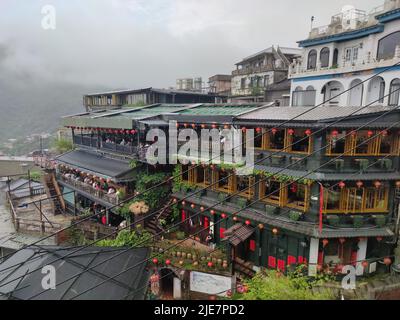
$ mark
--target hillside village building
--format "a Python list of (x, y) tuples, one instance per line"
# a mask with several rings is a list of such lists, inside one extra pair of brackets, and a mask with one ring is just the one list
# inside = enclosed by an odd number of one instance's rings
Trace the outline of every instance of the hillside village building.
[[(400, 119), (399, 94), (393, 90), (400, 88), (399, 66), (385, 70), (400, 61), (400, 1), (386, 0), (384, 6), (368, 14), (353, 8), (335, 16), (328, 27), (313, 29), (308, 39), (298, 42), (303, 50), (272, 47), (242, 61), (232, 75), (232, 99), (253, 101), (264, 95), (264, 88), (289, 89), (286, 75), (290, 66), (290, 107), (277, 107), (270, 103), (215, 104), (196, 101), (159, 103), (153, 100), (142, 99), (146, 106), (128, 106), (140, 100), (134, 96), (140, 92), (106, 93), (84, 96), (88, 112), (63, 118), (63, 125), (71, 129), (76, 149), (57, 158), (57, 180), (65, 190), (74, 190), (79, 197), (78, 202), (112, 208), (125, 198), (92, 185), (99, 183), (121, 191), (125, 197), (135, 194), (134, 181), (138, 171), (156, 172), (163, 171), (175, 176), (170, 197), (178, 211), (181, 231), (203, 245), (227, 245), (236, 273), (251, 276), (261, 267), (286, 271), (288, 266), (307, 263), (310, 276), (328, 270), (340, 274), (345, 265), (354, 265), (359, 276), (373, 274), (391, 263), (399, 229), (398, 211), (400, 195)], [(145, 139), (150, 129), (168, 130), (170, 121), (176, 121), (178, 131), (189, 127), (195, 130), (235, 128), (246, 135), (248, 130), (254, 130), (256, 137), (254, 141), (256, 166), (248, 176), (238, 175), (238, 166), (231, 163), (206, 163), (188, 158), (186, 163), (153, 166), (147, 163), (146, 153), (151, 143)], [(73, 212), (78, 200), (65, 198)], [(315, 106), (343, 92), (344, 94), (313, 110)], [(209, 98), (214, 96), (196, 94), (192, 99)], [(158, 223), (156, 218), (146, 223), (145, 228)], [(365, 79), (381, 72), (379, 76), (362, 84)], [(375, 100), (372, 106), (357, 110)], [(139, 162), (139, 166), (130, 166), (131, 161)], [(350, 87), (358, 84), (355, 88), (345, 93)], [(150, 88), (145, 94), (156, 92)]]
[(301, 54), (301, 50), (297, 49), (280, 47), (275, 48), (273, 46), (246, 58), (236, 64), (236, 70), (232, 71), (231, 88), (231, 101), (242, 102), (253, 102), (264, 101), (264, 90), (270, 85), (283, 81), (287, 79), (289, 66), (293, 59)]
[[(379, 7), (368, 13), (353, 8), (345, 7), (343, 12), (333, 16), (329, 25), (312, 29), (307, 39), (298, 42), (303, 49), (302, 57), (297, 59), (290, 65), (289, 77), (292, 81), (291, 96), (291, 106), (313, 106), (328, 101), (324, 104), (331, 106), (358, 106), (370, 104), (376, 105), (399, 106), (399, 95), (398, 91), (387, 97), (389, 93), (400, 87), (399, 65), (386, 71), (386, 69), (400, 62), (400, 22), (399, 18), (400, 4), (399, 0), (386, 0), (383, 6)], [(372, 80), (362, 83), (369, 77), (380, 72), (384, 72)], [(352, 87), (353, 89), (334, 99), (327, 101)]]

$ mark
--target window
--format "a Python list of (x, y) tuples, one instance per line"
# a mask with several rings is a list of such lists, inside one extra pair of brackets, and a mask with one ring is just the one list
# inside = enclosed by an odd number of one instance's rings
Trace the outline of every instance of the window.
[(396, 154), (396, 148), (398, 141), (397, 137), (390, 131), (385, 131), (387, 130), (383, 131), (382, 131), (378, 138), (377, 145), (377, 149), (379, 154), (381, 155)]
[(324, 102), (330, 105), (339, 105), (341, 101), (341, 95), (340, 95), (344, 90), (344, 88), (341, 82), (337, 81), (329, 81), (322, 89), (322, 94), (324, 94)]
[(349, 100), (349, 106), (362, 106), (363, 96), (363, 84), (361, 80), (360, 79), (356, 79), (351, 82), (350, 87), (348, 102)]
[(265, 135), (266, 141), (266, 149), (274, 151), (275, 150), (283, 150), (285, 146), (285, 130), (283, 129), (278, 129), (274, 130), (272, 129)]
[(329, 67), (330, 49), (326, 47), (322, 49), (320, 53), (320, 59), (321, 67), (324, 68)]
[(356, 47), (348, 48), (345, 49), (345, 61), (350, 63), (354, 63), (358, 60), (359, 52), (359, 46)]
[(345, 54), (345, 58), (346, 62), (351, 61), (352, 49), (348, 48), (347, 50), (346, 48)]
[(184, 182), (188, 183), (189, 181), (189, 166), (187, 165), (182, 165), (181, 168), (182, 182)]
[(246, 78), (242, 78), (241, 81), (241, 89), (245, 89), (246, 87)]
[(362, 131), (357, 131), (355, 139), (353, 139), (353, 146), (354, 154), (357, 155), (373, 155), (377, 152), (375, 152), (376, 144), (376, 139), (371, 139), (371, 132), (373, 137), (377, 133), (367, 130), (360, 130)]
[(399, 105), (400, 89), (400, 79), (394, 79), (391, 83), (390, 88), (389, 105), (392, 106), (397, 106)]
[(269, 75), (265, 75), (264, 78), (264, 87), (268, 86), (269, 84), (269, 77), (270, 79)]
[(214, 173), (214, 184), (215, 182), (214, 188), (220, 191), (229, 193), (233, 193), (235, 187), (233, 183), (233, 175), (226, 171), (219, 171), (215, 170)]
[(312, 50), (309, 52), (308, 59), (308, 64), (307, 69), (309, 70), (316, 69), (317, 57), (317, 52), (316, 50)]
[(249, 199), (253, 197), (254, 195), (254, 185), (255, 181), (254, 177), (242, 176), (236, 176), (236, 191), (242, 195)]
[(291, 145), (291, 150), (292, 152), (301, 153), (310, 153), (311, 151), (311, 136), (307, 136), (307, 135), (303, 129), (292, 129), (294, 134), (290, 135), (288, 133), (288, 146)]
[(342, 189), (341, 189), (337, 186), (336, 186), (332, 188), (324, 188), (324, 211), (327, 213), (340, 211), (341, 207), (340, 205)]
[(337, 67), (338, 65), (339, 50), (336, 48), (334, 49), (333, 60), (332, 67)]
[(333, 136), (332, 132), (328, 135), (327, 140), (329, 141), (328, 150), (327, 149), (328, 154), (332, 155), (336, 155), (345, 153), (346, 152), (344, 151), (349, 152), (351, 146), (349, 144), (350, 140), (349, 138), (345, 136), (349, 133), (346, 131), (339, 131), (335, 130), (336, 132)]
[(315, 106), (316, 96), (316, 92), (314, 88), (315, 87), (310, 86), (305, 90), (304, 91), (301, 87), (297, 87), (295, 91), (293, 91), (292, 96), (293, 96), (292, 101), (292, 106)]
[(333, 188), (325, 188), (324, 193), (324, 213), (342, 213), (346, 214), (351, 213), (375, 213), (379, 212), (384, 213), (388, 211), (388, 202), (389, 188), (385, 187), (378, 188), (369, 186), (362, 188), (347, 188), (341, 189), (337, 186)]
[(265, 130), (264, 129), (260, 129), (263, 131), (256, 131), (254, 137), (254, 148), (259, 149), (263, 149), (263, 145), (264, 133)]
[(396, 52), (396, 48), (400, 45), (400, 31), (391, 34), (381, 39), (378, 44), (377, 60), (385, 60), (394, 58)]
[(309, 200), (310, 190), (309, 186), (301, 184), (296, 183), (292, 183), (292, 184), (288, 186), (288, 191), (287, 206), (292, 208), (299, 209), (305, 212), (308, 210), (309, 206)]
[(260, 181), (260, 200), (268, 203), (275, 204), (282, 206), (285, 204), (286, 192), (285, 188), (281, 188), (281, 183), (277, 181), (273, 180), (267, 180), (263, 179), (265, 180)]
[[(334, 136), (331, 132), (327, 137), (329, 144), (327, 150), (327, 155), (336, 155), (345, 153), (345, 155), (380, 155), (397, 154), (399, 146), (399, 137), (392, 132), (384, 130), (377, 135), (378, 132), (369, 130), (362, 130), (350, 135), (345, 131), (339, 131), (335, 130), (336, 132)], [(376, 136), (375, 138), (371, 138), (372, 136)]]
[(358, 60), (358, 54), (359, 50), (357, 46), (356, 48), (353, 48), (353, 55), (352, 60), (353, 62)]

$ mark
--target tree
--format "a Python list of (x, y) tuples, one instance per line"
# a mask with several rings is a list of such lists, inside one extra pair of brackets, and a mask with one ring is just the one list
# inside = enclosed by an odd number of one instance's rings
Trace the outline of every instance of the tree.
[(73, 145), (71, 141), (64, 139), (59, 139), (55, 140), (53, 145), (55, 149), (56, 149), (58, 153), (65, 153), (69, 151), (73, 150)]
[(267, 271), (259, 273), (244, 284), (247, 289), (245, 293), (236, 296), (235, 298), (242, 300), (334, 300), (335, 298), (331, 292), (327, 290), (324, 290), (318, 293), (312, 290), (315, 285), (321, 283), (321, 279), (315, 279), (313, 280), (297, 271), (296, 271), (285, 276), (281, 273), (276, 271)]

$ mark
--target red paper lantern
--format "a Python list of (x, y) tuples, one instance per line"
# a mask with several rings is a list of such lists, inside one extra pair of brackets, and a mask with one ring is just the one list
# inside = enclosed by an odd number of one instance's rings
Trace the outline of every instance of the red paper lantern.
[(174, 203), (177, 203), (177, 199), (175, 197), (173, 200)]
[(381, 133), (382, 137), (383, 135), (384, 137), (388, 135), (388, 131), (387, 130), (383, 130)]
[(389, 266), (392, 262), (391, 258), (387, 257), (383, 259), (383, 261), (386, 266)]
[(288, 129), (288, 134), (292, 136), (295, 132), (294, 129)]
[(221, 216), (222, 219), (226, 219), (227, 217), (228, 216), (224, 213), (222, 213)]
[(339, 184), (339, 186), (342, 190), (346, 185), (345, 182), (341, 181)]
[(188, 124), (186, 123), (184, 123), (184, 127), (187, 128), (188, 126)]
[(369, 264), (368, 261), (363, 261), (362, 263), (362, 267), (367, 268)]
[(191, 125), (194, 130), (196, 128), (196, 124), (193, 124)]
[(239, 220), (238, 217), (234, 216), (233, 219), (233, 221), (237, 222)]
[(362, 181), (358, 181), (356, 184), (359, 189), (363, 187), (363, 182)]
[(308, 128), (305, 132), (306, 135), (309, 136), (312, 134), (312, 131), (309, 129)]
[(241, 131), (242, 129), (242, 132), (246, 132), (247, 130), (247, 128), (246, 127), (242, 127)]
[(339, 133), (338, 130), (334, 130), (332, 131), (331, 132), (331, 136), (333, 137), (337, 137)]
[(158, 264), (158, 260), (159, 259), (155, 258), (151, 261), (155, 264)]
[(274, 235), (278, 234), (278, 229), (277, 228), (273, 228), (272, 231), (272, 232)]
[(215, 210), (212, 210), (210, 211), (211, 215), (215, 215)]
[(134, 130), (132, 130), (129, 132), (133, 135), (137, 132)]
[(179, 123), (176, 123), (176, 128), (179, 128)]
[(250, 220), (246, 220), (245, 223), (247, 226), (251, 225), (251, 221)]
[(323, 247), (326, 247), (328, 245), (329, 241), (328, 239), (325, 239), (321, 242), (323, 243)]
[(181, 203), (184, 207), (186, 203), (187, 202), (183, 201)]
[(274, 128), (272, 128), (271, 131), (274, 136), (278, 131), (278, 129)]
[(203, 206), (200, 208), (201, 212), (204, 212), (205, 208)]
[(376, 238), (378, 242), (380, 242), (384, 239), (382, 237), (378, 237)]
[(212, 128), (215, 129), (217, 128), (217, 125), (216, 124), (212, 124)]
[(229, 129), (231, 127), (227, 124), (225, 124), (224, 127), (224, 129)]
[(375, 181), (374, 184), (374, 185), (378, 190), (382, 185), (383, 184), (379, 181)]
[(209, 268), (212, 268), (213, 267), (213, 263), (212, 262), (208, 262), (208, 264), (207, 264)]
[(374, 134), (374, 132), (370, 130), (367, 132), (368, 137), (372, 137)]
[(205, 129), (206, 127), (205, 123), (204, 125), (203, 123), (201, 126), (202, 129)]
[(259, 224), (258, 227), (261, 231), (262, 230), (264, 229), (264, 224)]
[(167, 259), (166, 262), (165, 262), (167, 266), (171, 265), (171, 260)]
[(195, 209), (195, 204), (191, 204), (191, 208), (194, 209)]
[(344, 238), (340, 238), (339, 241), (342, 245), (343, 244), (346, 242), (346, 239)]
[(259, 133), (262, 131), (262, 128), (256, 128), (256, 132)]

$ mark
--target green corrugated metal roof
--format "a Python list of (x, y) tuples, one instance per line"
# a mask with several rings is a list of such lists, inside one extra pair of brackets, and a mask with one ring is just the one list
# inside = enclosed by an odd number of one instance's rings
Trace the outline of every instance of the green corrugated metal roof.
[(257, 106), (253, 105), (226, 105), (222, 106), (216, 105), (205, 105), (190, 109), (180, 112), (180, 114), (187, 115), (223, 115), (236, 116), (241, 114), (245, 112), (249, 112), (257, 109)]

